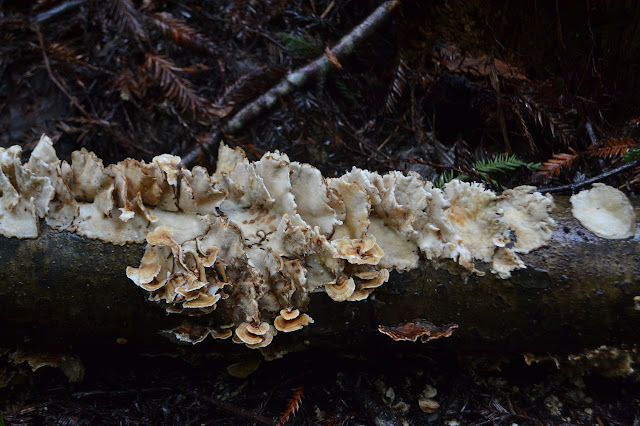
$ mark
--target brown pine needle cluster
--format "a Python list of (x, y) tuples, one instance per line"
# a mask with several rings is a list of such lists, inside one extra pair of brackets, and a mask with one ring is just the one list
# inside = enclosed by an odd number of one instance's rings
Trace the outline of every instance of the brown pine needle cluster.
[(126, 68), (112, 81), (111, 85), (112, 89), (118, 92), (122, 100), (129, 101), (132, 96), (139, 99), (144, 95), (144, 88), (138, 81), (132, 71)]
[(283, 412), (281, 417), (276, 424), (277, 426), (281, 426), (285, 424), (290, 418), (294, 416), (299, 409), (301, 405), (301, 401), (303, 396), (303, 386), (298, 386), (289, 401), (288, 400), (287, 409)]
[(198, 95), (194, 90), (190, 81), (177, 74), (185, 70), (179, 67), (163, 56), (146, 53), (146, 59), (145, 66), (149, 71), (153, 73), (154, 80), (158, 81), (167, 98), (175, 101), (178, 108), (183, 112), (190, 110), (195, 117), (198, 112), (208, 115), (210, 113), (206, 100)]
[(633, 139), (628, 137), (624, 137), (618, 139), (612, 138), (588, 148), (587, 152), (589, 156), (596, 157), (618, 157), (623, 155), (636, 146), (637, 142)]
[(183, 19), (176, 17), (170, 13), (166, 12), (159, 12), (150, 16), (150, 21), (159, 28), (162, 33), (170, 37), (177, 44), (183, 47), (189, 48), (204, 54), (213, 55), (215, 52), (215, 46), (208, 38), (187, 24)]
[(122, 29), (126, 28), (139, 40), (145, 42), (149, 42), (149, 36), (138, 11), (131, 0), (111, 0), (111, 7), (109, 12), (114, 18), (117, 25)]
[(285, 69), (278, 67), (273, 67), (261, 66), (251, 72), (240, 75), (230, 84), (226, 87), (224, 91), (218, 98), (215, 103), (219, 105), (229, 106), (235, 108), (255, 98), (255, 93), (263, 93), (270, 89), (284, 74)]
[(407, 84), (407, 80), (406, 71), (407, 65), (401, 54), (397, 61), (398, 64), (394, 70), (393, 78), (389, 87), (387, 96), (385, 102), (385, 111), (393, 112), (403, 94)]
[(571, 154), (562, 153), (554, 154), (552, 158), (543, 163), (543, 165), (539, 168), (538, 173), (542, 174), (548, 178), (554, 176), (558, 176), (562, 168), (570, 168), (575, 160), (579, 157), (579, 154), (574, 150), (570, 148)]

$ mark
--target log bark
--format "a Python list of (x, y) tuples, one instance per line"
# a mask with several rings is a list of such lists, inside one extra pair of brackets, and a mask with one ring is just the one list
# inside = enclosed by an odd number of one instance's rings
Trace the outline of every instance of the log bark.
[[(626, 240), (608, 240), (599, 238), (583, 227), (571, 214), (568, 197), (557, 197), (553, 216), (558, 224), (549, 245), (522, 257), (528, 268), (514, 272), (510, 279), (501, 279), (487, 270), (483, 276), (452, 273), (455, 265), (440, 263), (438, 269), (426, 261), (417, 269), (403, 274), (393, 273), (390, 281), (378, 289), (366, 301), (336, 303), (323, 293), (312, 295), (308, 313), (316, 322), (299, 332), (277, 335), (269, 349), (273, 353), (301, 346), (310, 346), (371, 351), (389, 350), (417, 352), (432, 348), (442, 351), (470, 351), (495, 352), (505, 355), (527, 352), (542, 353), (568, 353), (605, 344), (635, 343), (640, 325), (640, 313), (634, 307), (634, 296), (640, 295), (640, 232)], [(144, 250), (142, 245), (116, 246), (43, 227), (40, 237), (32, 240), (0, 237), (0, 327), (3, 346), (27, 343), (38, 348), (61, 348), (82, 351), (108, 351), (127, 341), (127, 347), (139, 351), (164, 351), (176, 348), (158, 331), (175, 327), (185, 321), (207, 321), (175, 314), (168, 315), (163, 308), (146, 300), (147, 294), (125, 276), (125, 266), (138, 264)], [(414, 319), (422, 319), (438, 325), (454, 323), (459, 326), (450, 337), (426, 343), (397, 342), (377, 331), (380, 325), (401, 324)], [(244, 346), (209, 338), (195, 348), (224, 352), (244, 350)], [(637, 214), (640, 200), (632, 200)]]

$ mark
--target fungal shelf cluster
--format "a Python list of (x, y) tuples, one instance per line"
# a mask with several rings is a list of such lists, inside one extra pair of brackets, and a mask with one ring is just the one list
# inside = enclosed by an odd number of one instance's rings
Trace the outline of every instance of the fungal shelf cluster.
[(492, 272), (506, 279), (514, 269), (526, 267), (519, 256), (548, 243), (555, 225), (550, 216), (552, 197), (538, 194), (533, 187), (519, 187), (497, 195), (479, 184), (451, 181), (441, 191), (415, 173), (390, 172), (384, 175), (356, 168), (338, 178), (324, 178), (315, 167), (290, 161), (286, 154), (270, 153), (251, 163), (240, 149), (220, 145), (216, 173), (210, 174), (202, 167), (185, 170), (177, 156), (161, 155), (149, 163), (129, 159), (105, 167), (100, 159), (83, 149), (72, 154), (71, 164), (58, 159), (51, 140), (44, 135), (26, 163), (22, 164), (20, 147), (0, 149), (0, 233), (6, 237), (37, 238), (41, 219), (51, 228), (115, 244), (147, 243), (141, 263), (125, 269), (129, 278), (169, 311), (193, 315), (206, 315), (217, 309), (218, 323), (198, 330), (174, 330), (177, 338), (195, 343), (208, 337), (230, 338), (253, 349), (267, 346), (278, 332), (294, 332), (313, 323), (313, 319), (305, 313), (311, 293), (324, 292), (336, 302), (363, 301), (388, 280), (391, 269), (401, 272), (416, 268), (421, 258), (434, 262), (450, 258), (470, 273), (478, 272), (473, 265), (478, 261), (491, 263)]

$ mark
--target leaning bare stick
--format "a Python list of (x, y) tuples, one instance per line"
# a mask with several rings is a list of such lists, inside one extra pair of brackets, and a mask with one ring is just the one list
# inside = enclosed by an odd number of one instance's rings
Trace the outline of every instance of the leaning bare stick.
[[(277, 100), (304, 86), (313, 78), (321, 78), (333, 67), (338, 65), (337, 61), (346, 57), (364, 40), (370, 36), (389, 16), (392, 11), (401, 3), (397, 0), (393, 0), (385, 2), (377, 8), (362, 22), (346, 35), (331, 49), (327, 48), (325, 54), (306, 65), (291, 72), (280, 82), (246, 106), (233, 116), (223, 128), (224, 132), (233, 134), (243, 128), (256, 117), (274, 106)], [(209, 149), (209, 145), (218, 143), (216, 132), (211, 141), (196, 148), (184, 156), (183, 163), (189, 166), (194, 165), (202, 149)]]
[[(340, 178), (324, 178), (313, 166), (292, 162), (283, 154), (267, 154), (258, 162), (248, 162), (242, 151), (221, 146), (216, 173), (209, 175), (203, 168), (183, 169), (179, 158), (162, 154), (149, 163), (128, 160), (106, 167), (91, 152), (74, 152), (72, 164), (58, 160), (50, 140), (44, 136), (26, 164), (21, 164), (19, 147), (2, 150), (0, 254), (5, 260), (1, 270), (0, 317), (7, 343), (28, 338), (38, 344), (111, 345), (125, 341), (141, 348), (166, 345), (157, 332), (164, 329), (171, 338), (192, 344), (216, 341), (216, 350), (229, 351), (225, 339), (274, 357), (300, 345), (409, 345), (395, 340), (426, 341), (441, 336), (440, 347), (511, 352), (571, 351), (594, 345), (634, 341), (638, 318), (632, 298), (640, 293), (640, 254), (633, 207), (619, 191), (602, 186), (573, 200), (573, 214), (566, 200), (543, 196), (530, 187), (521, 187), (496, 195), (481, 186), (453, 181), (442, 192), (417, 175), (394, 172), (382, 175), (355, 168)], [(580, 217), (587, 211), (599, 212), (594, 222)], [(604, 198), (613, 209), (595, 205)], [(422, 343), (409, 343), (417, 351)]]

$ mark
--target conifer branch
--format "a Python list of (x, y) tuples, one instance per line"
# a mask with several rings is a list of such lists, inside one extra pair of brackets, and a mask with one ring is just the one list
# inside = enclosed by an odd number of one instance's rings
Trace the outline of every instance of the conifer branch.
[(287, 409), (283, 413), (281, 417), (276, 424), (278, 426), (282, 426), (287, 423), (290, 418), (294, 416), (299, 409), (301, 405), (301, 401), (303, 396), (303, 387), (299, 386), (295, 391), (291, 398), (288, 400)]
[(546, 177), (558, 176), (562, 168), (567, 168), (571, 167), (575, 159), (576, 159), (580, 156), (572, 149), (573, 153), (571, 154), (562, 153), (554, 154), (552, 158), (547, 161), (539, 168), (538, 173), (542, 174)]
[(635, 147), (637, 143), (634, 139), (626, 137), (617, 139), (613, 138), (591, 147), (588, 148), (588, 156), (609, 157), (616, 157), (624, 155), (631, 149)]
[(131, 0), (111, 0), (112, 5), (109, 12), (114, 18), (117, 25), (122, 29), (127, 28), (139, 41), (148, 42), (149, 38), (147, 31), (141, 21), (142, 21), (138, 11)]
[(151, 22), (159, 28), (162, 33), (170, 37), (176, 43), (181, 46), (189, 48), (205, 54), (211, 55), (215, 54), (215, 46), (208, 38), (190, 26), (183, 20), (167, 12), (160, 12), (150, 16)]

